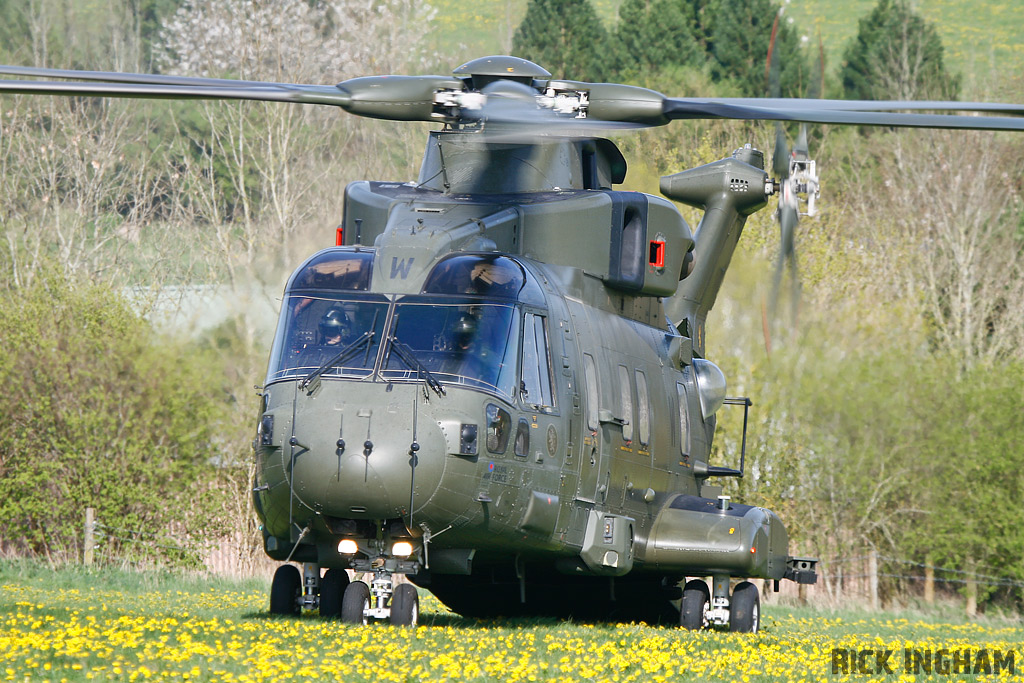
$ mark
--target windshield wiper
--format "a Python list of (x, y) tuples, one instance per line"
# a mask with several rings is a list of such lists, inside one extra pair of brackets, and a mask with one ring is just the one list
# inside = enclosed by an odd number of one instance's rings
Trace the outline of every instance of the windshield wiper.
[(446, 391), (438, 379), (420, 362), (412, 348), (403, 342), (399, 340), (394, 335), (389, 338), (392, 348), (406, 365), (416, 370), (419, 377), (422, 377), (428, 386), (440, 396), (446, 395)]
[(304, 390), (315, 380), (328, 370), (354, 355), (359, 350), (362, 345), (367, 344), (375, 336), (375, 331), (371, 328), (351, 343), (345, 347), (335, 355), (314, 371), (305, 377), (299, 384), (299, 388)]

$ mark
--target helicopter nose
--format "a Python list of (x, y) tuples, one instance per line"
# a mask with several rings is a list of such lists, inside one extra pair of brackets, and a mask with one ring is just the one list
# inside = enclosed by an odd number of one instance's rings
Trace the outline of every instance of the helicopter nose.
[(337, 431), (324, 429), (323, 424), (337, 424), (337, 412), (329, 419), (320, 419), (313, 410), (296, 416), (296, 454), (294, 462), (294, 494), (297, 501), (309, 508), (330, 516), (348, 519), (390, 519), (405, 516), (411, 506), (418, 507), (417, 501), (425, 502), (435, 490), (443, 475), (445, 441), (436, 424), (422, 422), (417, 427), (414, 441), (412, 416), (382, 411), (381, 418), (374, 420), (373, 411), (362, 409), (361, 428), (341, 437)]

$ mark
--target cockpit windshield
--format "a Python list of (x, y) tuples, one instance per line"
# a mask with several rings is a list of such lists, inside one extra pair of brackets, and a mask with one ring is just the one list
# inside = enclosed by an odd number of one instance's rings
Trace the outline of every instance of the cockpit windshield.
[(267, 383), (288, 377), (304, 377), (316, 371), (346, 348), (362, 340), (329, 368), (323, 368), (322, 377), (341, 376), (357, 379), (365, 378), (372, 373), (383, 334), (389, 302), (381, 295), (347, 293), (335, 296), (290, 295), (284, 300), (282, 320), (272, 355)]
[[(516, 260), (500, 255), (454, 254), (439, 261), (428, 275), (420, 293), (398, 297), (368, 292), (373, 253), (341, 247), (329, 249), (309, 259), (292, 277), (287, 288), (266, 382), (297, 378), (303, 387), (320, 377), (392, 382), (425, 381), (436, 389), (456, 385), (494, 393), (512, 402), (521, 396), (532, 404), (551, 405), (550, 384), (532, 380), (541, 366), (537, 358), (544, 356), (543, 375), (548, 376), (547, 354), (537, 351), (538, 337), (544, 342), (542, 321), (538, 329), (538, 314), (522, 311), (524, 304), (536, 310), (546, 302), (538, 280)], [(519, 378), (520, 354), (530, 363), (530, 373)], [(522, 343), (524, 328), (530, 343)]]
[[(519, 333), (516, 309), (512, 303), (498, 303), (448, 297), (410, 296), (397, 301), (392, 336), (410, 349), (418, 362), (444, 385), (457, 384), (491, 391), (509, 399), (514, 396)], [(381, 373), (383, 379), (390, 381), (418, 378), (418, 368), (412, 367), (400, 354), (386, 353)]]

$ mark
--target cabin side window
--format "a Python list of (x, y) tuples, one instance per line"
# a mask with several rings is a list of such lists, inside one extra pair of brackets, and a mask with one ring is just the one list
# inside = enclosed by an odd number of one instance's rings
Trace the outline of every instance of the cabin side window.
[(521, 418), (518, 423), (514, 444), (514, 455), (522, 457), (528, 454), (530, 444), (530, 429), (529, 424), (526, 419)]
[(618, 378), (620, 389), (620, 398), (621, 416), (623, 420), (622, 430), (623, 440), (630, 443), (633, 439), (633, 411), (631, 382), (629, 370), (623, 365), (618, 365)]
[(637, 392), (637, 409), (638, 437), (641, 444), (647, 446), (650, 441), (650, 408), (648, 388), (646, 377), (642, 370), (636, 370), (635, 374), (636, 378)]
[(599, 398), (599, 389), (597, 377), (596, 366), (594, 359), (590, 354), (584, 354), (584, 370), (586, 386), (587, 400), (587, 420), (588, 428), (592, 431), (596, 431), (599, 427), (599, 410), (598, 406)]
[(536, 408), (550, 407), (554, 405), (554, 399), (544, 316), (528, 312), (524, 314), (523, 335), (522, 374), (520, 388), (522, 401)]
[(680, 438), (680, 447), (682, 455), (688, 455), (690, 451), (690, 434), (687, 395), (685, 384), (677, 382), (676, 385), (679, 410)]
[(488, 404), (485, 411), (487, 426), (486, 444), (489, 451), (498, 454), (503, 454), (506, 450), (511, 430), (511, 418), (508, 412), (494, 404)]

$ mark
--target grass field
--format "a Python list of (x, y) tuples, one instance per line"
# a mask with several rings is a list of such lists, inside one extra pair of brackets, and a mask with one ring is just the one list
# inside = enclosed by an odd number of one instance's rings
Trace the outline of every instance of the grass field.
[[(1024, 3), (1019, 0), (997, 0), (989, 2), (973, 2), (969, 0), (932, 0), (925, 2), (920, 0), (911, 3), (921, 15), (935, 26), (945, 47), (948, 64), (954, 71), (963, 74), (965, 85), (969, 85), (973, 79), (1004, 78), (1008, 76), (1019, 79), (1024, 76)], [(877, 0), (788, 0), (787, 10), (810, 40), (816, 43), (819, 32), (826, 48), (828, 69), (834, 71), (841, 60), (846, 46), (857, 33), (859, 19), (867, 15), (877, 5)]]
[[(294, 619), (271, 618), (267, 613), (266, 581), (233, 582), (114, 571), (89, 572), (73, 568), (56, 571), (0, 562), (0, 681), (55, 681), (116, 680), (267, 681), (343, 680), (348, 681), (645, 681), (714, 680), (730, 681), (897, 680), (904, 671), (904, 651), (933, 654), (946, 649), (944, 681), (961, 679), (951, 655), (970, 649), (973, 668), (982, 649), (993, 672), (996, 652), (1003, 656), (1000, 678), (1024, 680), (1024, 626), (1020, 621), (984, 620), (971, 623), (894, 614), (824, 613), (769, 605), (760, 634), (698, 633), (644, 625), (573, 624), (548, 620), (472, 621), (453, 615), (428, 596), (423, 599), (422, 627), (412, 630), (387, 626), (349, 627), (310, 615)], [(856, 659), (848, 675), (832, 675), (834, 648), (852, 652), (873, 651)], [(893, 652), (886, 662), (893, 674), (878, 665), (876, 653)], [(1007, 657), (1012, 657), (1015, 674), (1010, 675)], [(881, 676), (857, 672), (877, 669)]]
[[(964, 74), (965, 86), (982, 79), (1024, 78), (1024, 3), (1019, 0), (997, 0), (981, 3), (970, 0), (919, 0), (913, 3), (921, 15), (936, 26), (945, 47), (949, 65), (954, 71)], [(457, 55), (456, 60), (511, 51), (512, 35), (525, 14), (528, 0), (503, 0), (499, 2), (483, 3), (467, 0), (430, 0), (439, 13), (428, 42), (444, 55)], [(878, 0), (784, 0), (786, 11), (815, 46), (819, 33), (826, 49), (828, 70), (835, 74), (847, 44), (856, 35), (859, 19), (867, 15)], [(607, 27), (615, 26), (620, 0), (590, 0)]]

